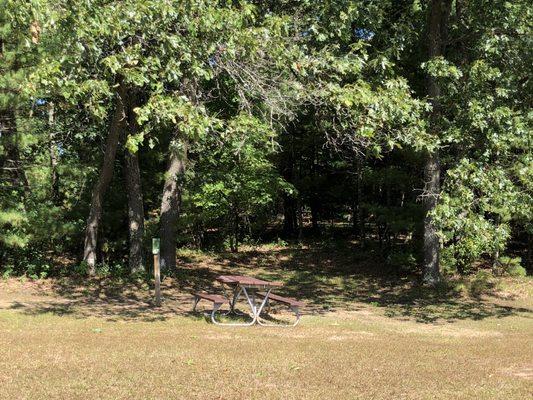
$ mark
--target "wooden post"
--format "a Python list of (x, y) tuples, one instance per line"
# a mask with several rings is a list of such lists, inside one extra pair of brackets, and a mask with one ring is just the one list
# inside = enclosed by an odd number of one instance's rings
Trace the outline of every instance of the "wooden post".
[(153, 238), (152, 243), (152, 251), (154, 258), (154, 268), (155, 290), (155, 304), (158, 308), (161, 304), (160, 285), (160, 238)]

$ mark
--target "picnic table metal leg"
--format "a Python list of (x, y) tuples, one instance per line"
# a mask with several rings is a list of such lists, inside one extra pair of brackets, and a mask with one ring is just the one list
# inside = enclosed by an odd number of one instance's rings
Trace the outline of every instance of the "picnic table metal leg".
[(200, 299), (198, 296), (195, 296), (194, 300), (193, 311), (194, 312), (196, 312), (196, 308), (198, 303)]
[[(215, 303), (213, 309), (211, 313), (211, 320), (215, 325), (222, 326), (250, 326), (254, 324), (255, 324), (255, 319), (252, 319), (250, 322), (246, 323), (230, 323), (218, 322), (215, 317), (216, 313), (222, 305), (223, 304), (217, 303)], [(227, 315), (227, 312), (226, 314), (223, 315)]]
[(257, 322), (257, 323), (262, 326), (279, 327), (293, 327), (297, 325), (299, 323), (301, 315), (299, 311), (299, 307), (295, 306), (290, 306), (291, 311), (295, 314), (296, 318), (295, 322), (293, 323), (273, 324), (262, 322), (258, 317)]
[(252, 292), (252, 297), (253, 311), (254, 315), (257, 315), (257, 310), (256, 299), (256, 295), (255, 297), (256, 292), (254, 289)]
[[(225, 326), (250, 326), (255, 324), (255, 318), (252, 317), (251, 321), (247, 323), (228, 323), (218, 322), (216, 319), (216, 314), (220, 309), (224, 303), (213, 302), (213, 311), (204, 313), (208, 318), (209, 316), (214, 325)], [(195, 295), (193, 308), (193, 312), (196, 312), (197, 305), (201, 298)], [(228, 313), (220, 313), (219, 314), (225, 315)]]
[(259, 316), (268, 300), (268, 296), (270, 293), (271, 289), (268, 289), (268, 290), (265, 297), (259, 306), (259, 308), (256, 304), (255, 295), (255, 290), (252, 290), (252, 298), (250, 298), (250, 296), (247, 291), (245, 287), (242, 288), (242, 289), (245, 296), (252, 311), (254, 324), (259, 322)]
[(291, 325), (289, 326), (295, 326), (299, 323), (301, 315), (299, 311), (299, 307), (291, 306), (291, 310), (295, 313), (296, 317), (296, 321)]
[(231, 295), (229, 294), (227, 289), (226, 289), (225, 285), (222, 285), (222, 289), (224, 293), (225, 296), (230, 299), (230, 307), (229, 311), (225, 312), (224, 315), (234, 314), (239, 315), (245, 315), (245, 313), (240, 312), (235, 309), (235, 306), (242, 292), (242, 287), (241, 289), (238, 285), (232, 289)]
[[(234, 294), (233, 299), (230, 303), (230, 311), (226, 315), (230, 313), (232, 309), (234, 313), (238, 314), (234, 309), (236, 301), (242, 293), (246, 298), (251, 310), (251, 314), (252, 320), (248, 323), (225, 323), (217, 322), (215, 318), (215, 314), (218, 309), (222, 305), (218, 305), (218, 307), (214, 308), (211, 314), (211, 318), (214, 324), (224, 326), (250, 326), (254, 324), (258, 323), (259, 316), (268, 300), (268, 294), (270, 293), (271, 289), (268, 290), (266, 296), (260, 304), (258, 305), (256, 301), (256, 289), (251, 289), (251, 296), (245, 287), (239, 287), (234, 290)], [(245, 315), (243, 313), (237, 312), (241, 315)]]
[(259, 317), (266, 304), (268, 303), (268, 297), (272, 289), (268, 289), (264, 298), (258, 310), (257, 311), (257, 319), (259, 322)]
[[(223, 315), (229, 314), (234, 308), (236, 302), (241, 293), (245, 296), (250, 307), (252, 320), (247, 323), (228, 323), (218, 322), (215, 317), (217, 312), (223, 304), (221, 303), (214, 303), (213, 309), (210, 314), (211, 320), (215, 325), (224, 326), (250, 326), (258, 323), (259, 314), (260, 314), (268, 300), (268, 295), (270, 292), (270, 288), (267, 292), (267, 295), (259, 305), (256, 304), (256, 296), (255, 289), (251, 289), (251, 297), (245, 287), (239, 287), (234, 290), (234, 294), (233, 298), (230, 302), (230, 310)], [(199, 299), (195, 297), (195, 302), (193, 310), (195, 310)], [(238, 313), (242, 315), (242, 313)]]
[(244, 315), (244, 313), (240, 312), (235, 310), (235, 306), (242, 292), (242, 288), (240, 287), (236, 287), (233, 293), (232, 301), (231, 302), (230, 306), (231, 312), (236, 314), (239, 315)]
[(249, 295), (247, 290), (243, 286), (242, 290), (244, 294), (251, 309), (254, 320), (255, 323), (255, 305), (252, 301)]
[(217, 322), (215, 318), (215, 314), (222, 305), (221, 303), (214, 303), (213, 305), (213, 309), (211, 313), (211, 321), (215, 324), (221, 324)]

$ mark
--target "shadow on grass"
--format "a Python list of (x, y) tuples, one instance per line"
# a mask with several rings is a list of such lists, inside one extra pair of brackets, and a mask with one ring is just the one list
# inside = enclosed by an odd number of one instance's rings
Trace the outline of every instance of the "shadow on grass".
[(466, 296), (452, 284), (446, 284), (434, 289), (420, 286), (418, 276), (402, 274), (399, 270), (386, 266), (380, 257), (378, 248), (367, 247), (363, 250), (353, 242), (311, 243), (305, 246), (263, 247), (238, 253), (219, 253), (211, 255), (192, 252), (178, 256), (178, 268), (162, 282), (163, 306), (155, 308), (153, 304), (152, 288), (144, 281), (122, 281), (107, 279), (78, 280), (68, 279), (53, 281), (50, 286), (42, 290), (42, 294), (48, 296), (33, 302), (12, 302), (11, 308), (32, 315), (47, 313), (83, 318), (95, 316), (112, 321), (124, 320), (159, 321), (179, 315), (192, 317), (192, 293), (203, 290), (213, 293), (222, 293), (221, 287), (215, 281), (216, 276), (222, 274), (240, 274), (284, 282), (286, 286), (275, 292), (300, 299), (307, 303), (304, 313), (322, 314), (334, 311), (355, 311), (376, 307), (383, 310), (383, 314), (392, 318), (409, 319), (424, 323), (434, 323), (439, 321), (478, 320), (490, 317), (500, 318), (520, 314), (530, 317), (531, 309), (499, 304), (490, 297), (479, 298)]
[(281, 253), (290, 252), (290, 257), (279, 265), (281, 270), (289, 270), (291, 276), (286, 279), (285, 293), (304, 300), (313, 307), (314, 311), (320, 313), (324, 311), (356, 311), (368, 306), (382, 308), (385, 316), (403, 319), (412, 319), (421, 323), (433, 323), (439, 321), (452, 322), (458, 320), (479, 320), (490, 317), (502, 318), (513, 315), (521, 314), (531, 317), (532, 310), (527, 308), (498, 304), (495, 297), (495, 293), (490, 286), (486, 287), (485, 296), (466, 296), (454, 282), (446, 282), (434, 289), (421, 285), (419, 275), (407, 275), (380, 262), (378, 257), (364, 258), (360, 250), (336, 246), (317, 249), (299, 249), (281, 250)]

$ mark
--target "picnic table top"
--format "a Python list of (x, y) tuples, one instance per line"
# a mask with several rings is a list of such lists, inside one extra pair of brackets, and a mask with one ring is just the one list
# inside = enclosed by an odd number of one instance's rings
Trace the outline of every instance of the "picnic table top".
[(238, 275), (221, 275), (216, 278), (217, 282), (218, 281), (225, 284), (231, 284), (249, 287), (279, 287), (283, 286), (283, 282), (278, 282), (268, 281), (246, 276)]

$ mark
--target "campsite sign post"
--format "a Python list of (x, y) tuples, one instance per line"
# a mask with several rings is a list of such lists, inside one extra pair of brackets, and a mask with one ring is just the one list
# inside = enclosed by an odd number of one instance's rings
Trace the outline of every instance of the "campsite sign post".
[(154, 268), (155, 290), (155, 306), (161, 306), (160, 283), (160, 260), (159, 256), (160, 252), (160, 238), (152, 238), (152, 251), (154, 258)]

